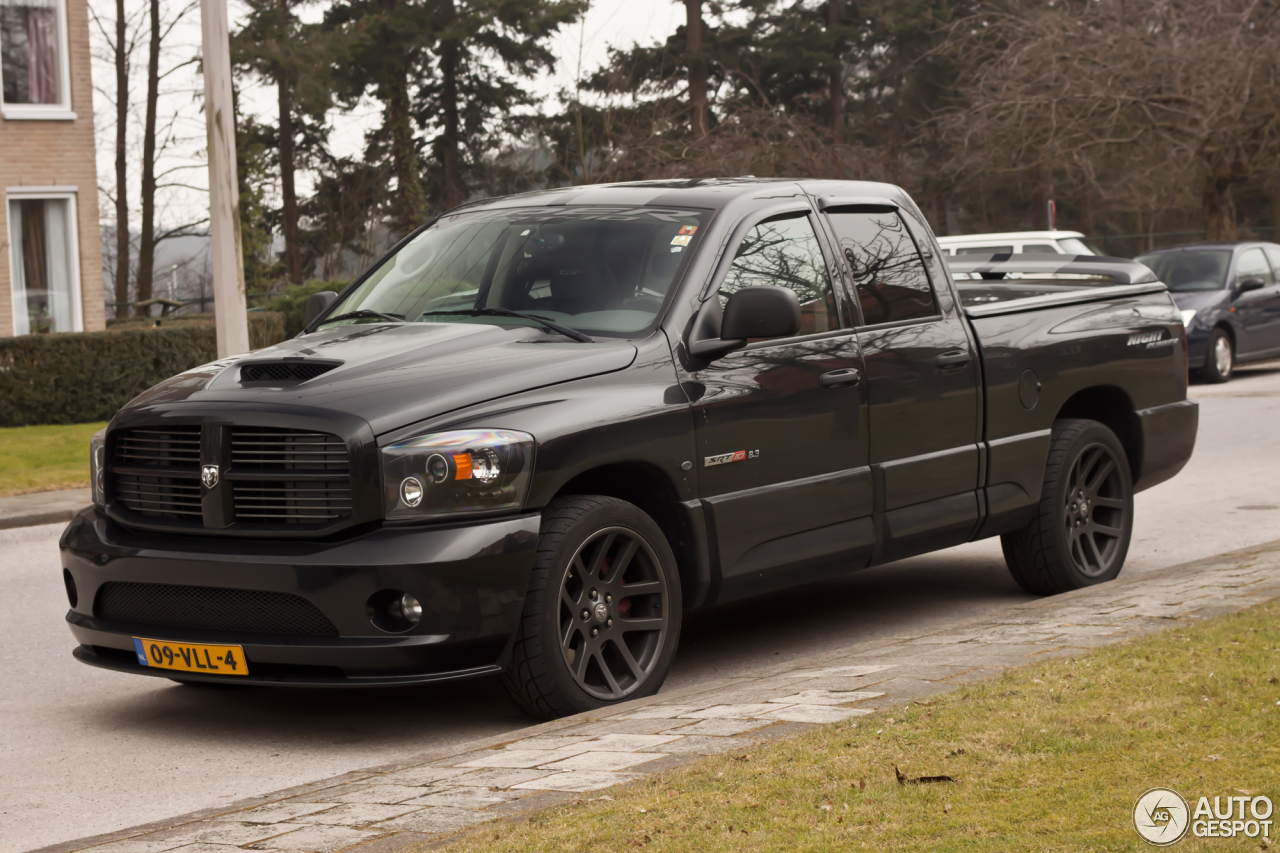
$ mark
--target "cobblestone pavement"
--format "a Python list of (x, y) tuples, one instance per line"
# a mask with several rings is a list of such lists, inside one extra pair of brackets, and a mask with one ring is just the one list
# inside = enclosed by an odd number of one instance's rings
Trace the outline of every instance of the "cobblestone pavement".
[(299, 853), (385, 853), (441, 839), (488, 821), (516, 818), (614, 785), (634, 781), (716, 753), (749, 747), (818, 725), (869, 714), (1046, 658), (1077, 654), (1280, 597), (1280, 546), (1277, 542), (1041, 600), (1008, 610), (998, 619), (954, 625), (935, 633), (878, 640), (769, 670), (752, 677), (726, 679), (548, 723), (392, 765), (374, 767), (251, 800), (124, 831), (43, 848), (41, 853), (236, 853), (241, 850)]

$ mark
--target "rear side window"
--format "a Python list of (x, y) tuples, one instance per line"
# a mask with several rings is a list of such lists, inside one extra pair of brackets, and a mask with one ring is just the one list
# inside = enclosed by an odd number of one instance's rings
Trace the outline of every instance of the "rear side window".
[(897, 212), (848, 212), (836, 210), (828, 214), (842, 253), (850, 269), (865, 323), (871, 325), (929, 317), (938, 314), (930, 281), (914, 241)]
[(1005, 245), (1003, 246), (982, 246), (960, 247), (956, 249), (956, 255), (974, 255), (1003, 254), (1013, 253), (1013, 245)]
[(1251, 278), (1260, 278), (1269, 285), (1274, 283), (1272, 271), (1261, 248), (1251, 248), (1242, 252), (1237, 263), (1236, 282)]
[(1038, 244), (1027, 244), (1022, 247), (1022, 253), (1051, 253), (1056, 254), (1060, 253), (1057, 247), (1052, 245)]
[(833, 331), (839, 328), (833, 290), (816, 234), (806, 215), (769, 220), (752, 227), (739, 246), (731, 266), (719, 289), (719, 295), (722, 305), (727, 303), (728, 297), (741, 288), (752, 286), (780, 286), (793, 290), (799, 299), (801, 310), (801, 335)]

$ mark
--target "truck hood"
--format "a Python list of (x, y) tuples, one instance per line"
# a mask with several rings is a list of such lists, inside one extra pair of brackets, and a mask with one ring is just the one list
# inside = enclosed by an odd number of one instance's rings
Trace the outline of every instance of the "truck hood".
[[(588, 344), (551, 337), (534, 328), (509, 328), (473, 323), (416, 323), (397, 325), (347, 325), (316, 332), (256, 352), (213, 362), (166, 380), (131, 401), (124, 409), (183, 402), (281, 405), (338, 411), (365, 419), (376, 435), (460, 408), (524, 391), (624, 369), (633, 362), (637, 349), (628, 341), (604, 339)], [(253, 364), (283, 366), (291, 371), (299, 365), (326, 371), (311, 379), (245, 381), (242, 369)]]

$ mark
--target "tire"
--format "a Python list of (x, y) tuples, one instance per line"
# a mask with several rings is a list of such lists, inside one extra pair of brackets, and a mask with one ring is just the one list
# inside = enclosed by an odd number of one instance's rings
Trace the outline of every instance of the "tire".
[(1113, 580), (1121, 571), (1131, 539), (1133, 516), (1133, 488), (1127, 455), (1114, 433), (1100, 422), (1082, 419), (1066, 419), (1055, 422), (1037, 514), (1023, 530), (1001, 536), (1006, 564), (1017, 583), (1028, 592), (1039, 595), (1050, 595)]
[[(501, 680), (513, 702), (530, 716), (552, 719), (657, 693), (668, 672), (678, 644), (682, 611), (679, 576), (674, 555), (659, 526), (639, 508), (623, 500), (601, 496), (571, 496), (554, 500), (543, 512), (540, 536), (529, 586), (510, 661)], [(627, 591), (643, 582), (644, 592)]]
[(1202, 379), (1207, 382), (1216, 384), (1227, 382), (1231, 377), (1234, 369), (1235, 357), (1234, 347), (1229, 335), (1222, 328), (1215, 328), (1212, 332), (1209, 339), (1204, 364), (1199, 372)]

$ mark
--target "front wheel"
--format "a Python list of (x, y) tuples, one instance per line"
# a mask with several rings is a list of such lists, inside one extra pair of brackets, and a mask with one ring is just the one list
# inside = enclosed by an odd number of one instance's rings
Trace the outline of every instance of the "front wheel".
[(1037, 516), (1023, 529), (1002, 536), (1002, 547), (1008, 568), (1019, 585), (1032, 594), (1054, 594), (1115, 579), (1122, 568), (1130, 542), (1133, 519), (1133, 485), (1126, 453), (1113, 432), (1098, 421), (1079, 419), (1066, 419), (1055, 422)]
[(1234, 369), (1234, 348), (1230, 337), (1221, 327), (1213, 330), (1209, 340), (1205, 362), (1200, 371), (1201, 377), (1208, 383), (1224, 383), (1230, 379)]
[(669, 671), (679, 638), (681, 615), (681, 591), (675, 558), (659, 526), (645, 513), (627, 501), (605, 496), (575, 496), (558, 499), (544, 510), (539, 542), (522, 617), (503, 684), (511, 699), (530, 715), (550, 719), (655, 694)]

